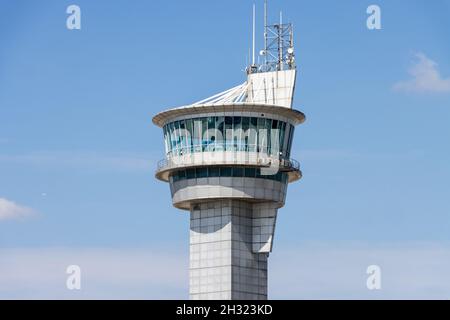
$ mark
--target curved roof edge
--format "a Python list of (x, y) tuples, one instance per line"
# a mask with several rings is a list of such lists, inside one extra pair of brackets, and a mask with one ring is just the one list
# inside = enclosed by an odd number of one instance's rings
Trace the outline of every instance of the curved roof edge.
[(180, 107), (171, 109), (159, 113), (151, 119), (155, 125), (162, 127), (171, 119), (179, 116), (201, 114), (201, 113), (226, 112), (252, 112), (273, 113), (282, 115), (293, 120), (296, 125), (303, 123), (306, 119), (305, 115), (301, 111), (280, 106), (268, 104), (238, 103), (232, 103), (230, 104), (200, 104)]

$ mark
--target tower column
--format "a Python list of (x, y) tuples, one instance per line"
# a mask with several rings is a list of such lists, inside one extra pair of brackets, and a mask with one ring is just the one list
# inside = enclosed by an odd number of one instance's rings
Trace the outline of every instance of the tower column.
[(269, 202), (265, 203), (252, 203), (247, 201), (227, 199), (228, 200), (213, 200), (191, 205), (190, 216), (190, 299), (255, 299), (262, 300), (267, 299), (267, 262), (272, 243), (277, 210), (275, 206)]

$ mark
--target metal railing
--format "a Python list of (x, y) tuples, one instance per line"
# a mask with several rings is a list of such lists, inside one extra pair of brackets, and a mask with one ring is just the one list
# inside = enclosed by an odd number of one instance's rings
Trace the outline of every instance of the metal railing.
[(169, 160), (166, 158), (163, 159), (158, 161), (157, 166), (157, 171), (159, 171), (165, 168), (169, 167)]
[(290, 158), (291, 159), (284, 158), (286, 159), (280, 159), (280, 164), (287, 168), (293, 169), (296, 171), (300, 171), (300, 164), (297, 160)]
[(216, 162), (212, 163), (207, 161), (203, 162), (193, 162), (187, 163), (183, 162), (182, 156), (171, 158), (165, 158), (157, 162), (157, 171), (160, 171), (168, 169), (192, 165), (193, 166), (198, 166), (214, 164), (214, 165), (234, 165), (238, 164), (247, 165), (253, 165), (265, 167), (269, 167), (279, 162), (278, 166), (283, 169), (298, 171), (300, 171), (300, 164), (297, 160), (293, 159), (280, 157), (277, 159), (268, 155), (263, 153), (262, 155), (267, 155), (264, 157), (257, 157), (257, 161), (241, 161), (229, 163), (225, 162), (221, 164), (219, 164)]
[(175, 156), (182, 156), (187, 154), (207, 152), (223, 151), (236, 152), (254, 152), (262, 154), (266, 154), (272, 156), (278, 154), (282, 157), (287, 157), (284, 153), (288, 154), (288, 151), (285, 152), (281, 149), (279, 144), (276, 144), (275, 147), (267, 145), (242, 143), (224, 142), (221, 143), (217, 142), (210, 143), (196, 144), (188, 146), (178, 147), (168, 151), (165, 155), (169, 158)]

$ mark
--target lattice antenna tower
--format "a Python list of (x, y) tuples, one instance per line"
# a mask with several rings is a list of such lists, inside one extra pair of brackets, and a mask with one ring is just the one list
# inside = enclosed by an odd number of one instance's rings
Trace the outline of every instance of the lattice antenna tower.
[(280, 11), (280, 21), (276, 24), (268, 24), (268, 7), (267, 0), (265, 0), (264, 5), (264, 47), (260, 52), (263, 61), (259, 66), (255, 62), (255, 5), (253, 8), (253, 34), (252, 45), (253, 49), (252, 64), (247, 69), (247, 73), (279, 71), (295, 69), (295, 60), (293, 34), (293, 27), (292, 23), (283, 23), (282, 14)]

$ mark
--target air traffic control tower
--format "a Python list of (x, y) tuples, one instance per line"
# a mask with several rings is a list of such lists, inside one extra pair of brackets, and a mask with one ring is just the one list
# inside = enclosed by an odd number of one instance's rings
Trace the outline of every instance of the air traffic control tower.
[(295, 126), (305, 121), (305, 115), (292, 107), (297, 72), (294, 58), (293, 29), (290, 23), (267, 24), (267, 5), (265, 5), (264, 32), (264, 49), (260, 51), (259, 63), (255, 63), (255, 12), (253, 7), (253, 59), (247, 70), (247, 78), (244, 83), (199, 102), (161, 112), (153, 118), (153, 123), (163, 129), (166, 157), (158, 163), (156, 178), (169, 183), (173, 205), (190, 213), (190, 244), (189, 291), (191, 299), (268, 299), (268, 258), (272, 248), (278, 209), (284, 206), (288, 184), (299, 180), (302, 175), (297, 161), (290, 158)]

